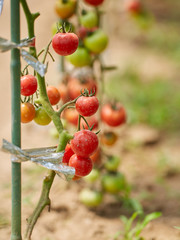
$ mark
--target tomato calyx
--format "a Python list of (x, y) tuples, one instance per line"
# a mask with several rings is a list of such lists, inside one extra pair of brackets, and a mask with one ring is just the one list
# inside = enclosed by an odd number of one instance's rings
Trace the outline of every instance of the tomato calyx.
[[(68, 30), (66, 30), (67, 26), (66, 27), (66, 22), (64, 21), (61, 27), (59, 27), (59, 23), (56, 23), (57, 27), (57, 33), (62, 33), (60, 32), (65, 33), (71, 33), (72, 31), (72, 24), (69, 24), (69, 26)], [(66, 2), (67, 4), (67, 0), (65, 0)]]
[(95, 90), (93, 89), (90, 90), (90, 93), (87, 88), (85, 90), (84, 88), (84, 92), (81, 88), (81, 92), (80, 90), (82, 96), (87, 97), (91, 97), (95, 95)]

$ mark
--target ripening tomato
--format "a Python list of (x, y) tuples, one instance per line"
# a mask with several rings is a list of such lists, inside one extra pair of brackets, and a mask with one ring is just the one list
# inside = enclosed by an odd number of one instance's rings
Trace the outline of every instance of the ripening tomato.
[(68, 33), (58, 33), (53, 36), (52, 41), (52, 46), (55, 52), (60, 55), (63, 56), (71, 55), (72, 54), (77, 50), (79, 42), (79, 40), (76, 34), (66, 32)]
[(82, 40), (86, 37), (88, 32), (87, 28), (86, 28), (82, 26), (81, 25), (77, 31), (77, 34), (78, 38)]
[(102, 121), (109, 125), (109, 126), (114, 127), (118, 126), (126, 122), (126, 113), (124, 107), (120, 106), (121, 105), (116, 104), (116, 106), (112, 106), (111, 104), (106, 104), (102, 106), (101, 113), (101, 117)]
[(82, 96), (78, 98), (75, 105), (76, 109), (80, 115), (87, 117), (94, 115), (97, 111), (99, 106), (99, 102), (96, 96)]
[[(91, 129), (92, 125), (94, 127), (92, 129), (94, 130), (98, 128), (98, 120), (96, 116), (92, 116), (88, 118), (86, 118), (86, 120), (88, 123)], [(84, 119), (81, 118), (80, 128), (83, 129), (88, 129), (88, 127), (84, 120)]]
[(70, 78), (67, 85), (69, 96), (72, 100), (76, 98), (80, 95), (81, 95), (81, 90), (82, 92), (85, 88), (86, 89), (90, 92), (93, 91), (91, 92), (96, 92), (97, 90), (97, 86), (95, 81), (93, 80), (95, 79), (88, 78), (84, 78), (80, 79), (76, 78)]
[(59, 102), (61, 97), (59, 92), (57, 88), (53, 86), (48, 86), (46, 90), (47, 90), (47, 94), (50, 102), (52, 104), (50, 105), (55, 105)]
[(33, 105), (31, 103), (27, 102), (25, 103), (21, 103), (21, 122), (23, 123), (27, 123), (33, 120), (35, 116), (35, 109)]
[(55, 4), (55, 10), (58, 16), (62, 19), (66, 19), (71, 17), (74, 13), (76, 9), (76, 4), (77, 4), (76, 0), (57, 0)]
[(126, 185), (126, 183), (124, 175), (118, 172), (119, 173), (114, 173), (110, 174), (110, 173), (103, 176), (102, 181), (102, 185), (105, 191), (111, 193), (111, 194), (115, 194), (123, 190), (124, 190), (124, 189)]
[(115, 144), (118, 139), (117, 133), (116, 135), (115, 133), (111, 131), (106, 131), (108, 132), (103, 132), (101, 135), (100, 139), (102, 144), (106, 145), (107, 146), (111, 146)]
[(83, 177), (79, 176), (73, 175), (75, 176), (71, 179), (75, 181), (81, 179)]
[(108, 44), (108, 38), (107, 33), (106, 35), (102, 29), (98, 29), (95, 31), (90, 35), (88, 36), (84, 39), (84, 44), (87, 49), (93, 53), (98, 54), (105, 50)]
[(96, 151), (91, 155), (91, 159), (93, 163), (97, 165), (101, 163), (101, 150), (99, 146)]
[(85, 0), (85, 2), (93, 6), (97, 6), (101, 5), (104, 1), (105, 0)]
[(62, 100), (63, 102), (64, 103), (65, 103), (70, 100), (68, 93), (68, 91), (67, 86), (63, 83), (61, 83), (58, 87), (59, 92)]
[(89, 130), (80, 130), (74, 134), (74, 138), (72, 139), (70, 144), (71, 144), (72, 149), (78, 156), (87, 157), (88, 157), (94, 153), (98, 147), (98, 140), (97, 135), (93, 132)]
[(69, 166), (75, 168), (75, 174), (76, 176), (80, 176), (82, 177), (88, 175), (91, 171), (93, 166), (91, 158), (87, 157), (85, 157), (79, 156), (75, 154), (73, 155), (72, 155), (69, 161)]
[(126, 0), (125, 7), (127, 10), (128, 11), (131, 13), (140, 13), (142, 8), (141, 4), (139, 0), (128, 0), (127, 2)]
[(65, 148), (64, 154), (63, 157), (62, 162), (68, 164), (69, 162), (70, 157), (73, 155), (74, 155), (74, 153), (72, 149), (70, 144), (67, 144)]
[(83, 11), (81, 16), (80, 17), (80, 21), (81, 25), (88, 29), (90, 29), (96, 27), (98, 24), (98, 19), (97, 14), (93, 11), (88, 11), (90, 12), (84, 11)]
[(51, 118), (49, 116), (46, 112), (44, 108), (42, 107), (38, 107), (36, 110), (36, 112), (34, 120), (37, 124), (42, 125), (47, 125), (51, 122)]
[(32, 75), (25, 75), (21, 77), (21, 95), (25, 96), (29, 96), (34, 94), (36, 92), (37, 88), (37, 81), (36, 77), (35, 77)]
[(91, 57), (88, 50), (86, 48), (82, 47), (79, 46), (76, 51), (72, 54), (66, 57), (68, 61), (76, 67), (81, 67), (85, 66), (90, 65), (91, 61)]
[(68, 108), (70, 109), (65, 109), (65, 111), (63, 113), (63, 118), (65, 119), (70, 123), (76, 126), (78, 125), (78, 119), (79, 115), (77, 111), (75, 110), (77, 109), (72, 108)]
[(103, 197), (102, 193), (94, 190), (86, 189), (84, 189), (80, 192), (79, 199), (85, 206), (90, 207), (96, 207), (100, 205), (103, 199)]

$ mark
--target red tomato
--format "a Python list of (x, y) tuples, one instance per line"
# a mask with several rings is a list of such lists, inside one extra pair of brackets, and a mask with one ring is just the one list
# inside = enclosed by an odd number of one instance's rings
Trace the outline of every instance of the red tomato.
[(87, 78), (87, 79), (85, 78), (81, 79), (75, 78), (70, 78), (67, 85), (69, 95), (72, 100), (76, 98), (81, 94), (81, 90), (87, 89), (88, 91), (92, 91), (91, 90), (96, 92), (97, 91), (97, 87), (96, 83), (93, 79)]
[(79, 176), (73, 175), (75, 176), (71, 179), (74, 181), (81, 179), (81, 176)]
[(47, 89), (47, 93), (49, 100), (51, 104), (51, 105), (55, 105), (59, 102), (61, 97), (59, 92), (57, 88), (53, 86), (48, 86)]
[(61, 83), (58, 88), (61, 98), (64, 104), (65, 103), (69, 100), (69, 98), (67, 86), (63, 83)]
[(110, 104), (104, 104), (106, 105), (102, 106), (101, 113), (101, 117), (102, 121), (103, 121), (107, 124), (112, 127), (115, 127), (120, 125), (126, 122), (126, 113), (124, 107), (117, 105), (114, 107)]
[[(92, 116), (88, 118), (86, 118), (86, 119), (90, 127), (94, 126), (93, 127), (92, 130), (93, 128), (93, 130), (97, 128), (98, 128), (98, 120), (96, 116)], [(80, 122), (81, 129), (86, 128), (84, 129), (88, 129), (88, 127), (84, 120), (81, 118), (81, 124)]]
[(21, 79), (21, 95), (25, 96), (29, 96), (34, 94), (36, 92), (37, 88), (37, 79), (32, 75), (24, 75), (26, 76), (22, 76)]
[(77, 4), (76, 0), (69, 0), (65, 1), (61, 0), (57, 0), (55, 4), (55, 10), (58, 15), (61, 19), (66, 19), (70, 17), (74, 14), (76, 7), (76, 2)]
[(97, 6), (103, 3), (105, 1), (103, 0), (85, 0), (85, 2), (93, 6)]
[(84, 157), (79, 156), (75, 154), (73, 155), (72, 155), (69, 161), (69, 166), (75, 168), (75, 174), (76, 176), (80, 176), (82, 177), (88, 175), (91, 171), (93, 166), (91, 158), (87, 157), (86, 158)]
[(71, 145), (72, 149), (78, 156), (87, 157), (88, 157), (95, 152), (98, 147), (98, 140), (97, 136), (94, 132), (87, 130), (80, 130), (74, 134), (74, 138), (71, 141)]
[(73, 155), (74, 155), (74, 153), (72, 149), (71, 150), (71, 145), (69, 144), (67, 144), (65, 150), (64, 155), (62, 161), (64, 163), (68, 164), (69, 162), (70, 157)]
[(79, 39), (83, 40), (87, 35), (88, 31), (87, 28), (86, 28), (82, 26), (80, 26), (78, 30), (77, 34), (79, 38)]
[(140, 12), (142, 7), (140, 1), (138, 0), (129, 0), (131, 1), (127, 1), (126, 6), (125, 6), (127, 10), (128, 11), (132, 13), (139, 13)]
[(27, 102), (25, 103), (21, 103), (21, 122), (23, 123), (27, 123), (33, 120), (35, 116), (35, 109), (33, 105), (31, 103)]
[(75, 110), (77, 109), (71, 108), (67, 109), (63, 112), (63, 118), (64, 118), (70, 123), (76, 126), (78, 125), (78, 119), (79, 115), (77, 111)]
[(54, 35), (52, 41), (52, 46), (55, 52), (60, 55), (65, 56), (70, 55), (75, 52), (78, 47), (79, 41), (79, 40), (76, 34), (72, 33), (58, 33)]
[(99, 106), (99, 102), (97, 98), (98, 97), (93, 96), (91, 97), (81, 96), (76, 102), (76, 109), (79, 113), (81, 115), (86, 117), (91, 116), (97, 112)]
[(100, 163), (101, 157), (101, 149), (98, 147), (96, 151), (91, 155), (91, 159), (93, 163)]

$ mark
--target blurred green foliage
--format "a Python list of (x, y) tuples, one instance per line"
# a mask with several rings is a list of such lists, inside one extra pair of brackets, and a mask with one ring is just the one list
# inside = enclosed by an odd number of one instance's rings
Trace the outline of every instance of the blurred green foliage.
[(110, 99), (115, 99), (121, 102), (126, 107), (128, 114), (128, 120), (130, 124), (139, 123), (143, 123), (148, 124), (161, 130), (168, 131), (175, 131), (180, 129), (180, 84), (172, 79), (163, 79), (160, 77), (156, 77), (147, 81), (145, 81), (139, 73), (135, 69), (131, 68), (126, 69), (123, 73), (112, 76), (106, 84), (106, 91)]

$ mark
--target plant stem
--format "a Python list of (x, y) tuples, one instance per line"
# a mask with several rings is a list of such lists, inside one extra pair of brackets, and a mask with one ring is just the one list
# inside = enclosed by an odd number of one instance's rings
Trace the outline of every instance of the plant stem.
[[(20, 147), (21, 145), (21, 132), (20, 109), (20, 76), (21, 72), (20, 59), (20, 53), (18, 49), (13, 49), (11, 52), (11, 97), (11, 103), (12, 121), (11, 119), (12, 125), (12, 143)], [(12, 206), (11, 229), (11, 240), (22, 240), (21, 233), (21, 163), (11, 163), (12, 169)], [(19, 43), (20, 41), (20, 13), (19, 0), (11, 0), (11, 38), (12, 42)]]
[(52, 184), (56, 174), (55, 173), (54, 171), (49, 171), (49, 174), (44, 178), (43, 183), (41, 195), (38, 203), (31, 216), (27, 221), (28, 226), (25, 234), (25, 240), (30, 240), (31, 238), (32, 232), (35, 225), (41, 213), (46, 206), (49, 206), (50, 209), (51, 200), (50, 202), (49, 194)]

